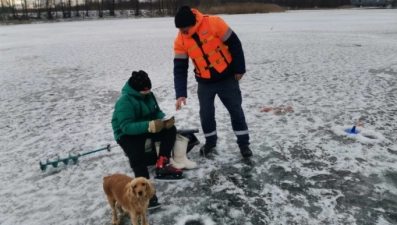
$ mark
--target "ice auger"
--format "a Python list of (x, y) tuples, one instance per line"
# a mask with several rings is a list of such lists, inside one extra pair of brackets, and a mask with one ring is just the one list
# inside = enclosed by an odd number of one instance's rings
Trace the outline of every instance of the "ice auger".
[(53, 161), (49, 161), (47, 158), (47, 161), (44, 163), (43, 164), (40, 160), (40, 169), (43, 171), (45, 171), (48, 165), (52, 165), (55, 168), (57, 168), (59, 162), (63, 162), (66, 166), (71, 160), (74, 164), (76, 164), (79, 158), (79, 157), (91, 154), (97, 152), (101, 151), (106, 150), (109, 152), (110, 152), (111, 148), (117, 147), (118, 145), (111, 146), (109, 143), (107, 146), (102, 148), (90, 151), (80, 154), (73, 156), (69, 154), (69, 157), (65, 158), (61, 158), (58, 156), (57, 160)]

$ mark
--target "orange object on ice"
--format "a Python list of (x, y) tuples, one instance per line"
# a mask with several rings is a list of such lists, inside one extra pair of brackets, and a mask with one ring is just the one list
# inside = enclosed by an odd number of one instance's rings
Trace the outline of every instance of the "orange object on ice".
[(292, 107), (290, 106), (288, 107), (266, 107), (261, 110), (261, 112), (269, 112), (273, 110), (277, 112), (275, 113), (280, 113), (281, 111), (292, 112), (294, 111)]
[(260, 111), (265, 112), (271, 112), (269, 111), (273, 110), (273, 108), (267, 107), (262, 110)]

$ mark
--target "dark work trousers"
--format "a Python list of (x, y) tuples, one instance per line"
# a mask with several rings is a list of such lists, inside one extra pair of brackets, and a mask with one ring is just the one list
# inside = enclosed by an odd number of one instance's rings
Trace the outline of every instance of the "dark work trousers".
[(238, 81), (233, 76), (220, 82), (207, 84), (198, 83), (198, 95), (200, 106), (200, 116), (202, 128), (206, 139), (206, 144), (216, 146), (217, 137), (214, 100), (217, 94), (223, 104), (227, 109), (230, 115), (232, 127), (237, 139), (237, 143), (240, 148), (249, 146), (249, 133), (245, 118), (244, 112), (241, 105), (242, 103), (242, 96)]
[(134, 172), (135, 177), (144, 177), (149, 179), (149, 174), (146, 161), (149, 159), (145, 159), (145, 147), (146, 139), (150, 138), (154, 142), (160, 142), (160, 149), (159, 156), (164, 156), (170, 158), (172, 149), (174, 145), (176, 138), (176, 129), (174, 125), (171, 129), (164, 129), (157, 133), (148, 133), (137, 135), (124, 135), (117, 141), (127, 155), (131, 167)]

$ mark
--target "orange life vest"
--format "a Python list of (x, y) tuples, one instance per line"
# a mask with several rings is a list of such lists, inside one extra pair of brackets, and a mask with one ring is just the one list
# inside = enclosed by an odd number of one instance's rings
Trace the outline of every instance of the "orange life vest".
[(192, 37), (190, 38), (184, 39), (184, 45), (187, 49), (187, 52), (193, 63), (195, 67), (196, 76), (206, 79), (211, 79), (210, 70), (212, 67), (220, 73), (224, 71), (228, 65), (232, 60), (232, 58), (227, 45), (224, 44), (220, 38), (214, 37), (210, 28), (209, 17), (204, 15), (203, 20), (198, 29), (196, 33), (198, 34), (200, 41), (198, 44)]

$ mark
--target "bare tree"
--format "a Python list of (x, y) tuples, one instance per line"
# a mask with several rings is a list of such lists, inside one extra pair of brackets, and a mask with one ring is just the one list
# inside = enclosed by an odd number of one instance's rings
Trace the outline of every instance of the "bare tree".
[(134, 0), (135, 2), (135, 16), (139, 16), (141, 14), (140, 11), (139, 5), (140, 6), (139, 0)]
[(147, 0), (147, 1), (149, 5), (149, 11), (150, 15), (151, 15), (155, 14), (153, 12), (153, 0)]
[(16, 8), (15, 0), (5, 0), (5, 2), (7, 5), (8, 10), (6, 11), (11, 11), (11, 15), (12, 19), (18, 19), (18, 16)]
[(34, 7), (36, 10), (36, 17), (37, 19), (41, 19), (41, 5), (42, 7), (41, 3), (41, 0), (34, 0)]
[(21, 1), (22, 9), (23, 19), (27, 20), (28, 18), (28, 7), (27, 0), (23, 0)]
[(211, 8), (209, 7), (213, 6), (213, 1), (211, 0), (201, 0), (200, 2), (200, 6), (204, 8)]
[(103, 0), (97, 0), (98, 17), (102, 18), (103, 16)]
[(52, 3), (51, 5), (52, 1), (50, 0), (45, 0), (45, 7), (47, 15), (47, 19), (53, 19), (52, 16)]
[(76, 9), (75, 14), (75, 16), (78, 17), (80, 17), (80, 12), (79, 14), (80, 9), (78, 0), (76, 0), (75, 11)]
[(88, 17), (89, 17), (89, 11), (91, 8), (92, 0), (84, 0), (84, 4), (85, 16)]
[(161, 15), (164, 15), (164, 0), (157, 0), (158, 13)]
[(62, 18), (67, 18), (67, 15), (66, 4), (64, 0), (60, 0), (60, 6), (62, 14)]
[(108, 7), (110, 16), (115, 16), (115, 0), (106, 0), (107, 6)]
[(1, 20), (6, 20), (5, 13), (5, 9), (3, 0), (0, 0), (1, 6), (0, 16)]
[(71, 5), (72, 1), (71, 0), (67, 0), (67, 18), (71, 18), (72, 14), (72, 3)]
[(58, 18), (58, 14), (57, 11), (58, 13), (58, 8), (56, 2), (56, 0), (52, 0), (53, 10), (55, 13), (55, 18)]
[(7, 20), (9, 16), (8, 13), (9, 15), (9, 11), (10, 9), (8, 3), (6, 0), (0, 0), (1, 2), (1, 8), (2, 6), (1, 12), (1, 16), (2, 20)]

